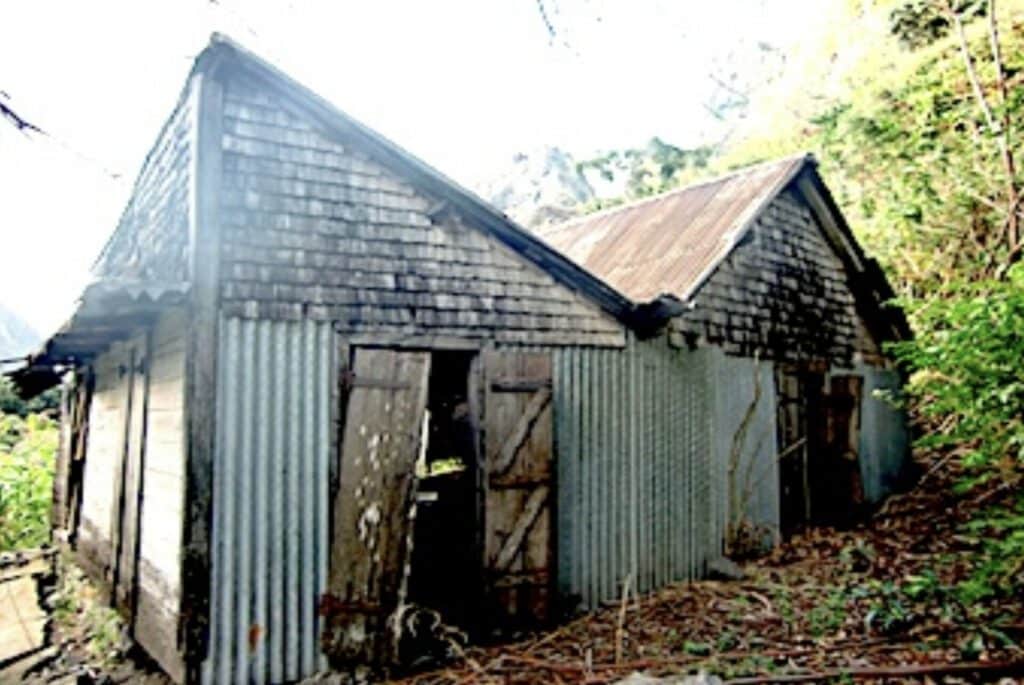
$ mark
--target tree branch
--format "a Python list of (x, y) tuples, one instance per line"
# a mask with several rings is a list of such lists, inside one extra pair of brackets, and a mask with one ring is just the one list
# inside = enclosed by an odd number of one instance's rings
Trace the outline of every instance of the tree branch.
[(1008, 241), (1011, 252), (1011, 261), (1015, 260), (1012, 255), (1018, 254), (1021, 243), (1020, 226), (1016, 211), (1021, 193), (1017, 185), (1015, 160), (1009, 142), (1012, 124), (1008, 104), (1008, 91), (1002, 59), (995, 0), (988, 0), (988, 31), (996, 78), (996, 84), (1000, 97), (1002, 112), (1002, 152), (1007, 173), (1010, 211), (1006, 228)]
[[(1008, 139), (1008, 125), (1005, 121), (1008, 111), (1004, 113), (1003, 122), (997, 120), (991, 105), (985, 95), (971, 54), (962, 19), (947, 0), (940, 0), (940, 6), (955, 29), (968, 78), (975, 98), (982, 112), (990, 133), (995, 137), (1007, 178), (1007, 203), (1010, 208), (1004, 239), (1012, 255), (1019, 255), (1020, 225), (1015, 212), (1018, 202), (1019, 192), (1017, 187), (1015, 163)], [(999, 45), (997, 20), (995, 14), (995, 0), (988, 0), (988, 14), (989, 36), (997, 78), (997, 85), (1003, 98), (1004, 111), (1006, 102), (1005, 98), (1006, 84)]]

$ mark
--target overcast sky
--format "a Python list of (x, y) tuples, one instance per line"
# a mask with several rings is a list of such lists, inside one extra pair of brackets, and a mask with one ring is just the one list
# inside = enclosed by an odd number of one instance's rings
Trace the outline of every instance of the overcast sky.
[(516, 152), (554, 144), (577, 154), (641, 144), (654, 135), (680, 145), (697, 143), (711, 126), (704, 105), (712, 87), (708, 75), (714, 61), (745, 41), (764, 39), (783, 45), (799, 36), (817, 0), (716, 0), (712, 2), (548, 0), (544, 3), (557, 35), (552, 41), (535, 0), (457, 0), (348, 2), (340, 0), (100, 0), (56, 2), (5, 3), (0, 24), (0, 89), (7, 104), (53, 137), (25, 136), (0, 120), (0, 300), (46, 336), (68, 316), (102, 244), (114, 228), (140, 164), (180, 92), (192, 61), (215, 31), (221, 31), (271, 61), (343, 109), (465, 185), (489, 175)]

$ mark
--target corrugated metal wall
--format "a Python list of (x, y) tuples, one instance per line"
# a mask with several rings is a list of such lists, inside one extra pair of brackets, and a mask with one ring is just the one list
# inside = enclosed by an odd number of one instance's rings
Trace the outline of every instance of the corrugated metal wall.
[[(765, 544), (771, 544), (778, 539), (780, 524), (778, 459), (776, 416), (777, 397), (773, 363), (749, 358), (727, 356), (721, 349), (713, 348), (708, 351), (713, 359), (715, 404), (713, 430), (718, 478), (724, 483), (729, 495), (718, 502), (722, 525), (727, 527), (730, 516), (737, 516), (765, 529)], [(738, 450), (734, 486), (728, 485), (734, 447)], [(755, 395), (759, 395), (758, 402), (754, 404)]]
[(214, 483), (214, 514), (210, 652), (202, 674), (206, 683), (282, 682), (295, 680), (321, 669), (317, 601), (325, 589), (329, 548), (328, 494), (331, 464), (331, 414), (336, 348), (329, 323), (254, 321), (229, 318), (220, 322), (220, 349), (217, 391), (217, 434)]
[[(324, 323), (257, 321), (226, 318), (221, 321), (217, 416), (210, 655), (203, 667), (205, 682), (281, 682), (308, 676), (323, 668), (316, 603), (325, 589), (329, 549), (329, 488), (333, 444), (331, 430), (336, 341), (330, 326)], [(555, 350), (555, 430), (558, 455), (558, 571), (560, 592), (588, 608), (619, 597), (622, 580), (630, 573), (639, 592), (702, 575), (707, 562), (721, 553), (724, 483), (713, 460), (712, 425), (714, 351), (678, 351), (661, 339), (639, 343), (631, 337), (626, 349), (564, 348)]]
[(901, 397), (901, 380), (896, 370), (860, 365), (854, 371), (864, 377), (861, 406), (861, 421), (859, 442), (862, 479), (867, 500), (876, 503), (895, 490), (899, 484), (910, 450), (910, 439), (906, 413), (889, 399), (878, 395), (876, 391), (889, 395), (898, 401)]
[(640, 342), (631, 337), (625, 350), (566, 348), (555, 352), (555, 411), (558, 472), (558, 585), (561, 596), (588, 609), (620, 596), (620, 585), (629, 574), (641, 592), (675, 581), (698, 577), (709, 560), (721, 552), (722, 531), (714, 511), (722, 484), (713, 474), (711, 435), (711, 372), (709, 351), (684, 352), (670, 348), (663, 339)]

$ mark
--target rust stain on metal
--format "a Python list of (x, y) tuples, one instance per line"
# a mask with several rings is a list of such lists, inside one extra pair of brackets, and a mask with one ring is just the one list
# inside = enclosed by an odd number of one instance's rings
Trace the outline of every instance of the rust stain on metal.
[(538, 235), (552, 246), (635, 301), (645, 302), (667, 293), (686, 298), (701, 283), (705, 274), (729, 252), (744, 229), (763, 207), (811, 160), (806, 154), (741, 169), (722, 177), (702, 182), (624, 206), (587, 216), (556, 226), (538, 229)]
[(379, 603), (375, 603), (362, 601), (349, 601), (343, 600), (329, 593), (324, 593), (320, 598), (318, 606), (318, 612), (320, 616), (325, 617), (354, 613), (370, 614), (381, 613), (384, 609)]
[(260, 639), (263, 633), (263, 627), (255, 623), (250, 625), (248, 632), (248, 645), (250, 653), (254, 653), (258, 647)]

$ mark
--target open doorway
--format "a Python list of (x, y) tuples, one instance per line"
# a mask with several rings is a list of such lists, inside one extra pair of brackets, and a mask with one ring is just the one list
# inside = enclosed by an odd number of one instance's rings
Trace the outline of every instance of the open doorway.
[(435, 351), (431, 355), (431, 368), (428, 386), (426, 444), (416, 467), (418, 480), (417, 505), (409, 585), (409, 601), (437, 611), (446, 623), (469, 631), (473, 629), (481, 594), (479, 468), (479, 444), (475, 402), (471, 399), (474, 352)]
[(786, 536), (807, 525), (845, 525), (854, 521), (862, 509), (864, 501), (859, 458), (859, 411), (863, 382), (860, 376), (829, 374), (822, 370), (781, 367), (777, 370), (778, 432), (781, 528)]

